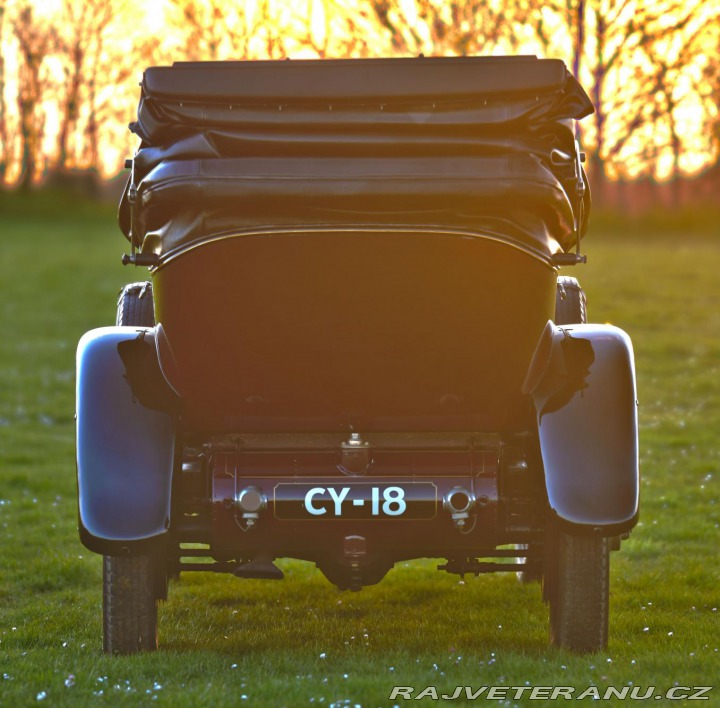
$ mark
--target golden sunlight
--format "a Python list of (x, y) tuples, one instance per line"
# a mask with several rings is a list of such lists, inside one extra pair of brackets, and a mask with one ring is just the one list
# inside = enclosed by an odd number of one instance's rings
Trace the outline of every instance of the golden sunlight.
[(117, 173), (123, 158), (136, 148), (126, 126), (134, 115), (138, 95), (137, 86), (145, 66), (177, 60), (354, 57), (364, 56), (530, 53), (563, 58), (569, 68), (579, 66), (579, 79), (596, 105), (597, 113), (581, 123), (583, 142), (596, 168), (611, 179), (647, 175), (662, 179), (695, 173), (717, 162), (720, 139), (720, 6), (700, 0), (576, 0), (530, 0), (524, 3), (415, 0), (164, 0), (141, 4), (120, 0), (5, 0), (0, 9), (1, 177), (6, 184), (41, 179), (48, 171), (71, 168), (97, 169), (105, 178)]

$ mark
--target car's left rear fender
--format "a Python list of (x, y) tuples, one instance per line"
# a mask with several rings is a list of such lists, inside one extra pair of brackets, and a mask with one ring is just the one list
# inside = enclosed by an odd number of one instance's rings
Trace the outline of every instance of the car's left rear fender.
[(174, 395), (166, 383), (159, 368), (153, 329), (134, 327), (107, 327), (90, 331), (80, 339), (77, 354), (76, 439), (80, 534), (83, 544), (91, 550), (108, 555), (143, 553), (162, 541), (170, 524), (171, 488), (175, 454), (176, 420)]

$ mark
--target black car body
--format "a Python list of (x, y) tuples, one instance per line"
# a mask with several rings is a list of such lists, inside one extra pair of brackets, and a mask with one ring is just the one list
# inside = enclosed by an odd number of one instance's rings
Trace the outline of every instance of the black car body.
[(182, 63), (146, 70), (135, 130), (141, 140), (120, 209), (120, 224), (132, 247), (126, 262), (149, 267), (152, 282), (131, 284), (121, 292), (117, 325), (85, 334), (78, 348), (77, 435), (80, 535), (85, 546), (105, 556), (105, 649), (113, 653), (156, 648), (156, 602), (166, 594), (168, 577), (187, 571), (223, 571), (242, 577), (282, 578), (273, 561), (284, 556), (314, 561), (331, 582), (353, 591), (377, 582), (401, 559), (440, 557), (449, 573), (516, 571), (525, 579), (542, 579), (554, 643), (580, 651), (599, 649), (607, 643), (608, 554), (636, 523), (638, 511), (637, 417), (633, 353), (628, 335), (613, 326), (587, 324), (585, 296), (575, 279), (558, 275), (559, 269), (583, 261), (577, 246), (586, 229), (591, 200), (573, 124), (593, 110), (590, 101), (561, 61), (521, 57)]

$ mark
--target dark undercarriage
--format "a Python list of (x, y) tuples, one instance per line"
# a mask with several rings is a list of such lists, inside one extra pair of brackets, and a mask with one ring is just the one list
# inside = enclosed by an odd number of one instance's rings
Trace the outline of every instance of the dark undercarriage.
[[(340, 435), (250, 436), (234, 435), (220, 436), (204, 444), (200, 439), (185, 447), (184, 461), (174, 494), (179, 503), (170, 532), (169, 549), (178, 555), (174, 571), (201, 570), (232, 573), (241, 577), (283, 577), (271, 565), (275, 558), (290, 557), (314, 562), (332, 583), (352, 591), (379, 582), (396, 562), (422, 557), (449, 559), (443, 570), (460, 573), (535, 570), (542, 559), (535, 552), (541, 545), (548, 512), (547, 503), (537, 504), (544, 496), (544, 480), (537, 459), (537, 447), (530, 435), (451, 434), (385, 434), (346, 440)], [(407, 508), (394, 518), (401, 502), (387, 503), (382, 494), (391, 488), (401, 489)], [(521, 562), (509, 544), (529, 544), (528, 559)], [(257, 496), (245, 512), (241, 499), (249, 490)], [(319, 490), (311, 497), (311, 514), (304, 505), (310, 491)], [(377, 490), (376, 509), (372, 509), (373, 488)], [(186, 544), (205, 544), (206, 548), (188, 548)], [(345, 496), (338, 505), (337, 500), (347, 488)]]

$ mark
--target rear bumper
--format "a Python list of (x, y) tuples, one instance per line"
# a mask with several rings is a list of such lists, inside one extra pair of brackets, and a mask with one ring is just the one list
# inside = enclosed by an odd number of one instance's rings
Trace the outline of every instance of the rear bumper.
[[(378, 582), (397, 561), (425, 557), (464, 560), (496, 555), (497, 545), (532, 541), (540, 536), (545, 509), (541, 477), (533, 485), (520, 448), (512, 448), (499, 434), (368, 434), (365, 459), (359, 463), (339, 434), (282, 436), (219, 436), (192, 461), (185, 465), (175, 493), (186, 502), (182, 513), (174, 515), (171, 533), (181, 547), (200, 542), (207, 545), (205, 551), (192, 550), (192, 555), (205, 555), (216, 561), (215, 568), (244, 575), (241, 566), (288, 557), (314, 562), (338, 587), (355, 588)], [(180, 569), (213, 570), (209, 565), (180, 563)], [(525, 479), (512, 479), (518, 470)]]

